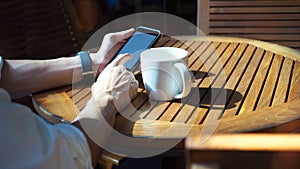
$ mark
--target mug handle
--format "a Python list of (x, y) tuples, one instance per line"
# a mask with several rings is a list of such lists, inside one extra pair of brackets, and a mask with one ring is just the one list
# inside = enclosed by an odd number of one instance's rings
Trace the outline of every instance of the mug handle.
[(173, 97), (176, 99), (178, 99), (186, 97), (189, 93), (191, 89), (191, 76), (190, 72), (185, 64), (181, 62), (176, 62), (178, 63), (174, 63), (174, 65), (179, 71), (181, 76), (182, 82), (183, 80), (182, 93), (178, 94)]

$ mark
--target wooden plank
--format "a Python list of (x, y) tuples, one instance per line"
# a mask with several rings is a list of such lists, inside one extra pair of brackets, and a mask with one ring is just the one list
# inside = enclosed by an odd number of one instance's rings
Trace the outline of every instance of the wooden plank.
[(296, 28), (291, 27), (287, 27), (277, 28), (271, 27), (267, 28), (263, 27), (262, 28), (260, 27), (252, 28), (244, 27), (242, 28), (234, 27), (232, 28), (210, 28), (210, 33), (213, 34), (218, 34), (222, 33), (226, 34), (231, 33), (248, 34), (253, 33), (258, 33), (263, 34), (261, 33), (271, 34), (276, 33), (289, 34), (296, 33), (294, 34), (299, 34), (299, 28), (295, 27)]
[(186, 148), (194, 150), (209, 150), (216, 151), (221, 150), (234, 151), (293, 151), (300, 151), (300, 134), (293, 135), (289, 134), (263, 134), (251, 133), (245, 134), (239, 133), (241, 134), (221, 134), (213, 135), (207, 142), (203, 143), (200, 142), (200, 136), (187, 137), (186, 142)]
[(244, 38), (259, 39), (267, 41), (283, 41), (281, 42), (290, 41), (296, 43), (300, 41), (299, 38), (300, 40), (300, 34), (260, 34), (256, 33), (258, 34), (248, 34), (242, 35)]
[(292, 69), (292, 63), (293, 63), (292, 59), (286, 58), (284, 58), (284, 60), (280, 73), (279, 78), (278, 80), (276, 89), (271, 106), (277, 105), (281, 104), (285, 102), (288, 94), (288, 87), (290, 82), (290, 78)]
[[(214, 133), (214, 134), (219, 133), (242, 132), (253, 131), (275, 126), (289, 122), (296, 119), (300, 118), (300, 110), (299, 106), (300, 102), (299, 100), (290, 102), (275, 106), (259, 110), (257, 114), (247, 113), (232, 117), (228, 118), (221, 119)], [(174, 138), (181, 138), (186, 136), (188, 130), (190, 136), (199, 134), (203, 128), (203, 124), (199, 125), (194, 125), (162, 121), (139, 121), (133, 124), (126, 120), (127, 119), (117, 117), (116, 122), (116, 128), (124, 133), (131, 135), (135, 137), (153, 137)], [(168, 133), (161, 134), (169, 129), (173, 129)]]
[[(268, 76), (265, 82), (258, 76), (256, 76), (248, 92), (246, 93), (245, 98), (240, 109), (239, 114), (241, 114), (249, 111), (253, 111), (256, 101), (261, 94), (260, 92), (262, 87), (263, 89), (262, 93), (263, 92), (267, 93), (265, 94), (270, 96), (266, 97), (272, 99), (273, 94), (276, 83), (279, 73), (280, 68), (282, 61), (282, 57), (277, 55), (275, 55), (269, 72), (268, 71)], [(271, 100), (268, 100), (267, 106), (271, 104)]]
[(300, 98), (300, 86), (299, 88), (300, 84), (300, 62), (296, 61), (294, 64), (293, 68), (291, 84), (290, 85), (289, 95), (288, 98), (288, 102), (296, 100), (299, 100)]
[[(243, 72), (243, 67), (242, 65), (238, 65), (236, 70), (233, 73), (227, 83), (225, 87), (227, 89), (227, 97), (231, 100), (227, 100), (226, 107), (222, 116), (222, 118), (225, 118), (234, 116), (237, 114), (238, 108), (242, 101), (242, 99), (249, 85), (251, 85), (251, 79), (257, 75), (258, 75), (260, 65), (264, 57), (264, 50), (260, 48), (258, 48), (255, 52), (253, 56), (245, 56), (247, 55), (241, 56), (245, 58), (249, 57), (249, 64)], [(242, 60), (241, 59), (240, 63), (245, 62), (247, 62)]]
[(226, 20), (228, 21), (211, 21), (209, 24), (210, 27), (247, 27), (258, 27), (256, 26), (263, 27), (300, 27), (300, 21), (298, 20), (291, 22), (292, 21), (280, 20), (274, 20), (264, 21), (266, 20), (258, 21), (232, 21)]
[(212, 7), (250, 7), (259, 7), (263, 6), (268, 7), (274, 7), (279, 6), (277, 7), (288, 6), (300, 6), (300, 2), (297, 0), (260, 0), (252, 1), (254, 0), (248, 1), (244, 1), (240, 0), (236, 1), (230, 0), (211, 0), (209, 4)]
[(260, 14), (267, 13), (271, 13), (273, 14), (278, 13), (282, 14), (286, 13), (290, 14), (295, 13), (300, 13), (300, 7), (295, 6), (289, 7), (280, 7), (282, 6), (276, 7), (266, 7), (262, 6), (258, 7), (257, 6), (255, 7), (228, 7), (214, 8), (210, 8), (209, 12), (211, 13), (218, 14), (225, 14), (227, 13), (232, 14), (249, 13), (254, 14), (258, 13)]
[(77, 95), (73, 95), (71, 99), (72, 99), (72, 100), (76, 105), (86, 96), (90, 93), (91, 89), (90, 87), (83, 87), (78, 91), (79, 92), (75, 94)]
[(197, 71), (199, 68), (197, 63), (198, 63), (199, 56), (201, 56), (207, 49), (210, 45), (211, 42), (201, 42), (201, 44), (198, 42), (194, 43), (190, 48), (193, 52), (192, 54), (191, 52), (191, 55), (189, 59), (190, 69), (190, 70), (195, 71)]
[[(138, 112), (137, 112), (143, 105), (148, 108), (148, 104), (146, 102), (148, 101), (148, 97), (144, 88), (138, 88), (137, 94), (133, 100), (131, 102), (130, 106), (128, 106), (123, 110), (120, 113), (126, 118), (135, 118), (132, 116), (139, 116)], [(146, 106), (144, 105), (147, 104)]]
[[(269, 70), (269, 69), (271, 66), (272, 60), (274, 53), (269, 51), (266, 51), (265, 56), (264, 54), (263, 59), (257, 72), (255, 72), (255, 76), (256, 76), (253, 82), (254, 83), (259, 85), (256, 86), (262, 86), (265, 82), (265, 78), (266, 80)], [(255, 107), (258, 110), (269, 106), (269, 103), (271, 99), (271, 97), (270, 93), (261, 91), (264, 88), (261, 88), (259, 92), (260, 94), (258, 99), (256, 100)], [(240, 87), (242, 88), (237, 88), (237, 91), (241, 92), (242, 96), (243, 94), (244, 96), (247, 91), (247, 87)], [(236, 112), (237, 115), (240, 112)], [(235, 108), (238, 109), (238, 107)], [(249, 78), (251, 78), (250, 76)]]
[[(238, 49), (240, 49), (239, 50), (235, 52), (228, 62), (226, 64), (224, 68), (224, 71), (226, 80), (227, 82), (227, 80), (235, 70), (237, 68), (238, 68), (237, 66), (241, 60), (248, 59), (250, 59), (249, 56), (250, 58), (255, 50), (255, 47), (253, 45), (241, 44)], [(241, 64), (243, 64), (247, 63), (247, 61), (245, 61)], [(226, 108), (224, 107), (223, 107), (224, 109)], [(222, 114), (224, 113), (223, 111)]]
[(260, 21), (265, 20), (290, 20), (288, 21), (294, 20), (292, 21), (296, 20), (299, 21), (300, 15), (300, 14), (292, 14), (294, 15), (286, 14), (238, 14), (240, 15), (232, 14), (210, 14), (210, 21), (215, 20), (225, 20), (223, 21), (230, 20), (228, 21), (237, 20), (246, 21), (253, 20), (251, 21), (256, 20)]
[[(239, 57), (245, 50), (247, 46), (246, 44), (242, 44), (238, 46), (237, 44), (233, 43), (232, 42), (221, 57), (220, 63), (225, 65), (224, 66), (220, 66), (220, 65), (214, 67), (215, 70), (208, 70), (212, 75), (207, 77), (202, 81), (201, 82), (199, 88), (201, 89), (205, 89), (205, 91), (200, 92), (201, 99), (200, 106), (196, 111), (199, 115), (195, 117), (194, 114), (191, 118), (194, 122), (196, 124), (202, 123), (205, 119), (210, 107), (212, 107), (213, 101), (215, 100), (211, 100), (211, 97), (216, 97), (216, 92), (217, 94), (218, 90), (222, 90), (220, 86), (221, 85), (221, 86), (224, 84), (219, 84), (214, 82), (217, 78), (220, 78), (220, 75), (221, 71), (226, 71), (221, 73), (223, 74), (221, 75), (226, 74), (222, 78), (220, 83), (225, 83), (225, 79), (229, 73), (229, 71), (233, 69)], [(188, 123), (191, 123), (190, 119)], [(210, 95), (215, 94), (212, 96)]]
[(192, 66), (190, 65), (194, 65), (192, 64), (197, 60), (198, 56), (195, 52), (197, 48), (202, 48), (202, 47), (206, 48), (205, 47), (203, 42), (188, 41), (188, 42), (192, 42), (187, 49), (187, 50), (189, 54), (188, 60), (189, 68)]

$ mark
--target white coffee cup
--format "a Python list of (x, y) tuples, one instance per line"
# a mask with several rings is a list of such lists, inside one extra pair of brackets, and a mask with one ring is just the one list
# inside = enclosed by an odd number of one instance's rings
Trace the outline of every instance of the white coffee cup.
[(191, 75), (189, 70), (187, 66), (188, 52), (184, 49), (173, 47), (160, 47), (148, 49), (142, 52), (140, 56), (141, 67), (143, 82), (150, 99), (153, 99), (159, 101), (166, 101), (176, 99), (180, 99), (186, 97), (189, 93), (191, 89)]

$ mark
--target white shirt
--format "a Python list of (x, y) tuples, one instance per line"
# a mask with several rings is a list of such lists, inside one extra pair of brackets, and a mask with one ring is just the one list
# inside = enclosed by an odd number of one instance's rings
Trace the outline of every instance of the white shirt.
[[(86, 139), (81, 131), (72, 125), (64, 124), (59, 124), (53, 125), (48, 123), (34, 113), (28, 108), (22, 105), (11, 102), (11, 99), (7, 92), (2, 88), (0, 88), (0, 168), (11, 169), (43, 168), (56, 169), (75, 169), (92, 168), (91, 163), (91, 157), (88, 145)], [(3, 65), (3, 60), (0, 56), (0, 81), (1, 79), (1, 72)]]

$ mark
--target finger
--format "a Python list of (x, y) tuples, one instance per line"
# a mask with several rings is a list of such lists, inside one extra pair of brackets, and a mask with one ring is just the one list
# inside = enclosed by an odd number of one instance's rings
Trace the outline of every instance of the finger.
[(111, 66), (115, 66), (124, 65), (128, 60), (132, 59), (132, 55), (130, 54), (122, 54), (118, 55), (118, 57), (109, 65)]
[(113, 37), (111, 38), (113, 39), (115, 43), (117, 43), (129, 38), (134, 32), (135, 31), (134, 28), (132, 28), (124, 31), (113, 33), (112, 34)]

